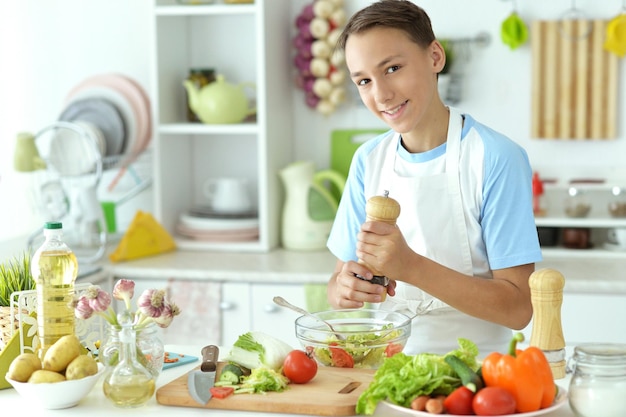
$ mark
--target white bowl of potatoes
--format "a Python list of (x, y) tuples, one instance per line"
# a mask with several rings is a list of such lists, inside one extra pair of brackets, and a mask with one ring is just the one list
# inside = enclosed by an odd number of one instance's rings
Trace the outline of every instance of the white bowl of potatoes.
[(5, 377), (18, 393), (27, 401), (38, 405), (45, 409), (62, 409), (76, 406), (93, 388), (103, 373), (105, 368), (89, 355), (81, 352), (80, 343), (75, 336), (68, 336), (61, 339), (47, 351), (43, 361), (34, 353), (22, 353), (13, 360)]

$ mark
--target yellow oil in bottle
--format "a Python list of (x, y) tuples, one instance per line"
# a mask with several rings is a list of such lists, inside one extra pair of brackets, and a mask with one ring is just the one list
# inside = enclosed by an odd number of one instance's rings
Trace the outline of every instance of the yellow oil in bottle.
[(76, 256), (61, 239), (62, 231), (58, 223), (47, 223), (44, 232), (47, 241), (36, 251), (31, 262), (32, 274), (36, 282), (37, 300), (37, 314), (39, 345), (39, 356), (43, 358), (47, 349), (61, 337), (75, 332), (74, 310), (72, 304), (74, 293), (74, 284), (78, 271), (78, 264)]
[(155, 391), (155, 382), (154, 378), (150, 378), (143, 375), (134, 375), (129, 377), (122, 383), (118, 382), (112, 384), (109, 380), (105, 380), (103, 384), (103, 391), (106, 397), (110, 399), (115, 406), (128, 408), (137, 407), (143, 405), (151, 398)]

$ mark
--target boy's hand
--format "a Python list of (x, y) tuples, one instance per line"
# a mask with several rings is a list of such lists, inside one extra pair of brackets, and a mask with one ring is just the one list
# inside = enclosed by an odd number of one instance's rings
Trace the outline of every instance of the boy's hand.
[(407, 244), (399, 228), (394, 225), (387, 224), (382, 222), (365, 222), (362, 226), (361, 231), (357, 237), (356, 253), (361, 262), (369, 267), (375, 275), (384, 275), (391, 279), (397, 279), (406, 274), (404, 265), (412, 256), (413, 252)]
[[(370, 270), (363, 265), (353, 261), (344, 264), (342, 269), (335, 278), (335, 287), (332, 297), (331, 304), (336, 308), (361, 308), (366, 302), (373, 303), (377, 303), (381, 302), (383, 298), (382, 294), (386, 291), (390, 295), (394, 295), (395, 281), (390, 282), (387, 288), (369, 281), (373, 276)], [(363, 277), (364, 279), (357, 278), (356, 275)]]

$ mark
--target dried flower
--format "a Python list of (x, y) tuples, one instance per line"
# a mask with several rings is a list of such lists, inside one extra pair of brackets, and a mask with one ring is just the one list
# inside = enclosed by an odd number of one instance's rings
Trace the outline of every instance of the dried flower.
[[(134, 294), (135, 281), (120, 278), (115, 284), (112, 294), (116, 300), (124, 301), (126, 310), (125, 314), (130, 316), (135, 328), (141, 328), (154, 321), (160, 327), (165, 328), (169, 326), (175, 316), (180, 314), (181, 310), (177, 305), (166, 299), (166, 290), (148, 289), (143, 292), (137, 301), (138, 310), (135, 312), (131, 311), (131, 300)], [(92, 285), (75, 298), (73, 304), (76, 317), (80, 319), (88, 319), (94, 314), (100, 315), (113, 326), (120, 326), (119, 320), (111, 304), (113, 297), (96, 285)]]

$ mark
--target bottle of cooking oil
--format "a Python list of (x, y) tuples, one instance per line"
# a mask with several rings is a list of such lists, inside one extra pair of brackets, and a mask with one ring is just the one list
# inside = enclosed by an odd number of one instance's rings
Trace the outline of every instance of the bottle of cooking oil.
[(78, 264), (76, 256), (63, 240), (62, 222), (47, 222), (44, 227), (44, 233), (45, 241), (34, 254), (31, 263), (31, 272), (36, 282), (37, 300), (37, 315), (39, 343), (39, 355), (42, 359), (48, 348), (64, 335), (73, 334), (75, 330), (74, 309), (71, 304), (74, 296), (74, 285), (78, 271)]

